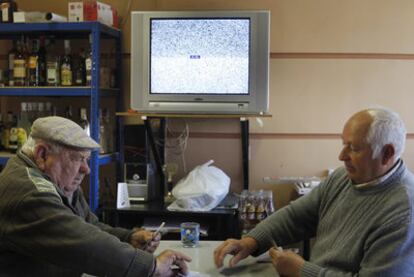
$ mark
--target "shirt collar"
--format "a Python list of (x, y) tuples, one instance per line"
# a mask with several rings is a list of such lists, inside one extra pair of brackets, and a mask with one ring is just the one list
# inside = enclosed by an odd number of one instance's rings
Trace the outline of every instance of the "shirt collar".
[(393, 175), (398, 168), (399, 168), (402, 163), (402, 161), (400, 158), (398, 161), (388, 172), (381, 176), (371, 181), (364, 183), (358, 184), (354, 184), (355, 188), (365, 188), (372, 187), (384, 182), (386, 180), (392, 175)]

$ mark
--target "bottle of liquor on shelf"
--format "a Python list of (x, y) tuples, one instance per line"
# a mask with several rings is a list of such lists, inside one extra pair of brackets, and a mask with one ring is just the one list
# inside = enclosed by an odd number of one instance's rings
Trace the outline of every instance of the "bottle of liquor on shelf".
[(271, 215), (271, 214), (275, 212), (275, 209), (273, 199), (273, 192), (272, 190), (268, 190), (266, 191), (265, 192), (265, 199), (266, 205), (265, 209), (266, 211), (266, 215), (267, 217)]
[(82, 49), (76, 61), (74, 68), (74, 82), (75, 86), (85, 86), (86, 84), (86, 75), (84, 51)]
[(9, 50), (8, 55), (8, 70), (7, 74), (8, 78), (8, 85), (10, 86), (14, 86), (13, 70), (14, 68), (14, 60), (17, 52), (17, 48), (16, 43), (17, 45), (17, 40), (13, 40), (12, 44), (12, 48)]
[(60, 77), (60, 58), (57, 54), (55, 50), (55, 41), (51, 40), (49, 45), (48, 48), (46, 59), (47, 65), (47, 69), (46, 73), (47, 77), (47, 85), (50, 86), (58, 86), (61, 84)]
[(17, 3), (13, 0), (2, 0), (0, 1), (1, 19), (1, 23), (12, 23), (14, 22), (13, 13), (17, 11)]
[(109, 109), (105, 108), (104, 110), (103, 108), (103, 122), (100, 124), (103, 124), (105, 126), (106, 138), (107, 151), (108, 153), (116, 151), (115, 150), (115, 131), (114, 126), (111, 121), (111, 118)]
[(28, 58), (27, 71), (28, 86), (39, 86), (39, 81), (40, 77), (38, 76), (40, 75), (39, 68), (39, 53), (38, 55), (39, 47), (39, 40), (33, 38), (32, 43), (32, 50)]
[(256, 198), (256, 217), (257, 223), (258, 223), (265, 219), (267, 215), (266, 214), (266, 206), (264, 192), (263, 190), (260, 190), (257, 195)]
[(25, 86), (26, 82), (26, 59), (24, 43), (24, 39), (22, 38), (21, 40), (17, 41), (17, 49), (14, 60), (13, 74), (14, 86)]
[(85, 108), (80, 108), (80, 120), (79, 124), (85, 131), (88, 135), (89, 137), (90, 135), (90, 125), (87, 116), (87, 109)]
[(66, 107), (65, 112), (65, 116), (66, 118), (72, 120), (73, 122), (73, 113), (72, 106), (70, 105)]
[(11, 111), (8, 111), (6, 115), (6, 118), (4, 122), (4, 127), (1, 140), (2, 140), (2, 144), (4, 149), (7, 151), (11, 150), (10, 149), (9, 145), (10, 129), (12, 128), (14, 115), (13, 114)]
[(11, 122), (8, 140), (9, 141), (8, 143), (9, 151), (13, 152), (11, 153), (16, 153), (17, 149), (18, 151), (19, 141), (19, 131), (17, 125), (17, 118), (16, 116), (12, 114)]
[(45, 42), (45, 38), (44, 36), (40, 36), (39, 41), (38, 57), (39, 77), (39, 86), (45, 86), (46, 84), (46, 72), (47, 68), (46, 61), (46, 53)]
[(90, 35), (89, 38), (89, 48), (85, 53), (85, 66), (86, 82), (86, 86), (91, 86), (92, 78), (92, 39), (92, 35)]
[(26, 102), (21, 102), (21, 106), (20, 115), (18, 119), (17, 126), (17, 127), (22, 129), (18, 131), (22, 133), (19, 136), (18, 141), (18, 145), (20, 146), (26, 141), (29, 134), (30, 134), (31, 128), (31, 122), (29, 121), (28, 106)]
[(72, 86), (73, 84), (73, 69), (71, 53), (70, 42), (69, 40), (64, 40), (64, 48), (65, 53), (61, 61), (61, 85), (64, 86)]
[(106, 126), (104, 123), (104, 117), (102, 109), (99, 109), (99, 113), (100, 131), (100, 137), (99, 135), (100, 140), (99, 143), (101, 147), (100, 148), (100, 152), (101, 154), (108, 153), (107, 140), (107, 134)]

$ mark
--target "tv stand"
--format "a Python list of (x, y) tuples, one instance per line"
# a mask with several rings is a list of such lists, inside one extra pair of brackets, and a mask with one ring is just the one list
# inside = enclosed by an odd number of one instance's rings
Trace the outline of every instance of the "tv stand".
[[(165, 118), (194, 118), (209, 119), (216, 118), (220, 119), (239, 118), (240, 120), (242, 147), (242, 157), (243, 179), (243, 189), (249, 189), (249, 118), (256, 117), (271, 117), (270, 114), (199, 114), (181, 114), (147, 113), (133, 111), (118, 113), (116, 115), (125, 116), (140, 116), (144, 123), (147, 132), (151, 150), (154, 155), (157, 168), (160, 175), (160, 180), (166, 180), (162, 168), (162, 159), (154, 139), (150, 121), (153, 119), (161, 119), (160, 128), (165, 128)], [(162, 192), (164, 192), (164, 186), (162, 186)]]

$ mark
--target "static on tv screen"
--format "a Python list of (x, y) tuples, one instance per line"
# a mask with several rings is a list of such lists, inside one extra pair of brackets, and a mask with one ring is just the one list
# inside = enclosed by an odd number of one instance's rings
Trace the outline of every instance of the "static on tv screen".
[(249, 63), (250, 41), (250, 19), (246, 18), (216, 19), (191, 18), (181, 19), (170, 19), (160, 18), (151, 20), (150, 61), (150, 93), (155, 94), (218, 94), (249, 95)]

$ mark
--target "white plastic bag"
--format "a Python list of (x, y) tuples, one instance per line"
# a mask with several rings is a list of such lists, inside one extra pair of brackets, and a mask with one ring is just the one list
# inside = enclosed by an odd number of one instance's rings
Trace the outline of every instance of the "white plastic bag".
[(168, 210), (191, 211), (208, 211), (216, 207), (224, 198), (229, 193), (230, 179), (221, 169), (210, 165), (215, 162), (211, 160), (206, 163), (195, 167), (187, 176), (180, 180), (172, 190), (172, 194), (176, 199), (168, 208)]

